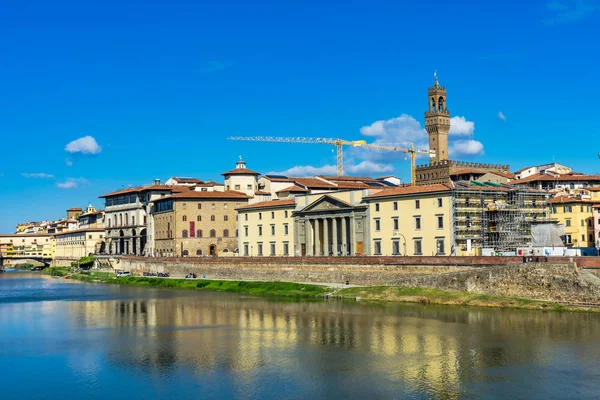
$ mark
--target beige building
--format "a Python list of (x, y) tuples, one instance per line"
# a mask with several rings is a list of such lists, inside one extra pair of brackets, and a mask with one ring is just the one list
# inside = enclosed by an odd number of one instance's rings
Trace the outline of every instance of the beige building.
[(69, 260), (74, 261), (86, 256), (103, 252), (104, 240), (104, 228), (85, 228), (78, 230), (60, 233), (54, 236), (55, 242), (55, 250), (54, 259)]
[(163, 198), (157, 199), (153, 201), (152, 217), (154, 222), (154, 231), (156, 255), (161, 256), (179, 257), (198, 256), (237, 255), (238, 248), (237, 214), (236, 209), (248, 203), (249, 196), (241, 192), (229, 190), (224, 192), (216, 192), (188, 191)]
[(382, 191), (364, 198), (364, 202), (369, 205), (369, 226), (371, 241), (371, 254), (383, 256), (400, 255), (419, 256), (450, 255), (451, 251), (453, 235), (452, 228), (452, 202), (451, 189), (448, 185), (438, 184), (433, 185), (404, 187)]
[(42, 234), (5, 234), (0, 236), (0, 242), (6, 250), (6, 254), (8, 255), (8, 248), (13, 258), (25, 258), (29, 257), (34, 258), (53, 258), (54, 254), (54, 246), (53, 248), (54, 239), (52, 235)]
[(255, 192), (259, 191), (258, 179), (259, 173), (246, 168), (246, 163), (241, 158), (237, 161), (235, 169), (222, 173), (224, 180), (225, 191), (236, 191), (244, 193), (251, 198), (255, 196)]

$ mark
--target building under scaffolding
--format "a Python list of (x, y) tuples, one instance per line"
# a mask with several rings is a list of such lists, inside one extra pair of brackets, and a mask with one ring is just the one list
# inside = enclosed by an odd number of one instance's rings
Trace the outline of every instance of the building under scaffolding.
[(485, 184), (473, 181), (457, 184), (452, 192), (453, 199), (454, 237), (457, 255), (481, 255), (487, 252), (516, 252), (520, 249), (531, 247), (532, 240), (531, 229), (532, 224), (550, 222), (550, 209), (547, 204), (548, 194), (543, 191), (489, 183)]

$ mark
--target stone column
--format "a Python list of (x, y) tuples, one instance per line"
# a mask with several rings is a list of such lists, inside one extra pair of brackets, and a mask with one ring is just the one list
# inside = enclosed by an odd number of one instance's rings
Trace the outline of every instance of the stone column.
[(338, 221), (337, 218), (333, 218), (332, 221), (332, 236), (333, 252), (333, 256), (338, 256), (339, 254), (338, 238), (337, 229), (337, 225)]
[(313, 238), (312, 240), (313, 231), (312, 227), (311, 222), (309, 219), (305, 219), (304, 223), (305, 229), (305, 241), (306, 255), (309, 256), (313, 256)]
[(355, 219), (353, 214), (349, 219), (350, 238), (350, 242), (349, 246), (350, 250), (350, 255), (354, 255), (356, 252), (355, 245), (356, 247), (356, 240), (355, 223)]
[(324, 225), (323, 232), (324, 256), (329, 256), (329, 219), (324, 217), (323, 221)]
[(320, 257), (321, 253), (320, 230), (320, 221), (317, 217), (317, 219), (315, 219), (315, 236), (314, 234), (315, 242), (315, 255)]
[(341, 217), (342, 245), (342, 255), (347, 257), (348, 253), (347, 232), (347, 222), (348, 218), (347, 217), (343, 217), (342, 219)]

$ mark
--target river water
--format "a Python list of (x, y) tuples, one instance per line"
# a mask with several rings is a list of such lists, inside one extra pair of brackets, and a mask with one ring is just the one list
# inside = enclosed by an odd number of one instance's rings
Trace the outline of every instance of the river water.
[(286, 399), (354, 398), (359, 399), (460, 399), (564, 399), (600, 398), (600, 314), (539, 312), (402, 305), (366, 305), (331, 302), (286, 302), (236, 295), (88, 284), (44, 277), (34, 273), (0, 273), (0, 399), (189, 399), (193, 398)]

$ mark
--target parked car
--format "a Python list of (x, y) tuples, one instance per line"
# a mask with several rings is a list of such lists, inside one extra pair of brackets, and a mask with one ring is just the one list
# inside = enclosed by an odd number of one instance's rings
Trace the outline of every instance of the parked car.
[(118, 271), (116, 274), (117, 279), (119, 277), (126, 277), (131, 275), (130, 272), (126, 271)]
[(189, 273), (184, 277), (186, 278), (190, 278), (194, 279), (197, 278), (197, 274), (193, 273)]

